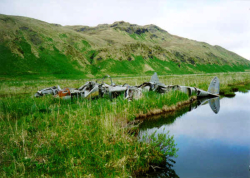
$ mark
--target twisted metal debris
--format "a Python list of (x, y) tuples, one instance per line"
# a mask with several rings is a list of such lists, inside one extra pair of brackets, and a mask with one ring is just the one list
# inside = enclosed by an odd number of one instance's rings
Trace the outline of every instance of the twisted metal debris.
[[(194, 87), (175, 85), (166, 85), (161, 83), (158, 78), (157, 73), (154, 73), (149, 82), (145, 82), (138, 86), (131, 86), (127, 84), (121, 85), (117, 85), (112, 82), (112, 78), (108, 75), (104, 77), (100, 80), (95, 81), (97, 82), (91, 81), (87, 82), (79, 88), (67, 88), (61, 89), (60, 86), (55, 86), (48, 88), (43, 89), (38, 91), (35, 95), (36, 97), (40, 97), (48, 94), (65, 99), (70, 99), (75, 97), (78, 98), (92, 98), (108, 96), (111, 100), (122, 94), (124, 94), (125, 99), (131, 100), (138, 99), (142, 97), (143, 92), (152, 91), (160, 93), (166, 93), (174, 90), (178, 90), (184, 92), (190, 96), (195, 95), (198, 97), (217, 97), (219, 94), (219, 79), (216, 77), (213, 78), (209, 86), (208, 91), (205, 91)], [(104, 79), (110, 78), (111, 84), (109, 85), (104, 83)]]

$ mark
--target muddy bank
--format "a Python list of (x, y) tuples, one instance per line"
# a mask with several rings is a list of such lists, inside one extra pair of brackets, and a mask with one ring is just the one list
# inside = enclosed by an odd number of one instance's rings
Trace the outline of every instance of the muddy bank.
[(159, 115), (173, 112), (181, 108), (191, 104), (192, 103), (197, 100), (197, 96), (193, 96), (188, 99), (189, 100), (179, 102), (174, 105), (170, 106), (165, 105), (160, 109), (151, 109), (148, 113), (144, 114), (142, 113), (136, 114), (136, 115), (135, 119), (140, 120), (147, 119), (145, 118)]

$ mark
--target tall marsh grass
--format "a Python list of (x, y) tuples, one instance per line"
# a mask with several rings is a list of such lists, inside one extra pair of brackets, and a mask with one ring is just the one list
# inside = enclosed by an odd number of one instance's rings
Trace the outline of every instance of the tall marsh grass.
[[(165, 105), (171, 105), (176, 103), (181, 100), (187, 100), (188, 96), (178, 91), (163, 95), (151, 92), (147, 93), (145, 97), (139, 100), (131, 102), (124, 100), (123, 95), (112, 101), (102, 98), (94, 100), (83, 100), (79, 99), (71, 100), (60, 100), (49, 96), (41, 98), (35, 98), (26, 95), (22, 97), (13, 96), (1, 99), (0, 130), (1, 128), (1, 167), (0, 171), (2, 176), (50, 176), (54, 175), (61, 176), (68, 176), (113, 177), (117, 176), (126, 177), (149, 169), (150, 164), (159, 164), (164, 161), (164, 157), (175, 155), (176, 151), (174, 144), (169, 145), (169, 151), (160, 150), (152, 141), (152, 144), (139, 141), (132, 135), (128, 133), (127, 122), (134, 119), (136, 113), (147, 113), (153, 108), (159, 108)], [(169, 137), (162, 140), (167, 143), (174, 143), (173, 138)]]
[[(177, 91), (168, 93), (163, 95), (151, 92), (145, 93), (143, 98), (129, 102), (121, 96), (112, 101), (104, 98), (93, 100), (76, 99), (72, 100), (63, 100), (57, 99), (51, 96), (47, 96), (40, 98), (34, 98), (33, 94), (39, 89), (58, 84), (62, 87), (67, 86), (79, 87), (88, 80), (59, 80), (57, 81), (43, 81), (1, 82), (0, 87), (1, 94), (0, 101), (0, 175), (3, 177), (29, 177), (46, 176), (71, 177), (128, 177), (137, 173), (147, 171), (151, 165), (156, 165), (162, 163), (168, 157), (176, 155), (176, 150), (173, 137), (164, 135), (154, 137), (150, 138), (151, 142), (144, 142), (137, 139), (132, 133), (128, 123), (134, 120), (136, 115), (149, 113), (154, 109), (161, 109), (165, 106), (173, 106), (178, 102), (188, 100), (188, 95)], [(167, 84), (177, 84), (197, 87), (206, 90), (214, 74), (206, 75), (159, 76), (161, 82)], [(250, 82), (250, 73), (228, 73), (226, 74), (216, 74), (220, 80), (222, 89), (231, 85)], [(150, 80), (150, 77), (138, 77), (136, 78), (114, 78), (113, 81), (118, 84), (128, 83), (131, 85), (137, 85)], [(162, 144), (158, 143), (155, 137), (161, 138)], [(167, 151), (160, 147), (163, 145), (169, 149)], [(30, 93), (23, 95), (20, 93)]]

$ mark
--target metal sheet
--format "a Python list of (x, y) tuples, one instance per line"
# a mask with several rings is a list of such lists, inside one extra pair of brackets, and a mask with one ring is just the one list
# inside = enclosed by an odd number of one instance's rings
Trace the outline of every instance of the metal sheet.
[(160, 83), (159, 79), (156, 72), (155, 72), (151, 78), (150, 82), (153, 83)]
[(220, 87), (220, 83), (218, 78), (216, 77), (214, 77), (211, 82), (208, 89), (208, 92), (212, 94), (218, 95), (219, 93)]

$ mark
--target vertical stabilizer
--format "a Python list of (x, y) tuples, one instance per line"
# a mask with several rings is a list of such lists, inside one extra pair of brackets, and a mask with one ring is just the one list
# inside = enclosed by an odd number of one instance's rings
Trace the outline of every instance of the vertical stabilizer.
[(214, 77), (211, 82), (209, 86), (208, 91), (209, 92), (212, 94), (218, 95), (219, 94), (220, 86), (219, 78), (215, 77)]
[(159, 79), (156, 72), (155, 72), (151, 78), (150, 82), (153, 83), (160, 83)]

